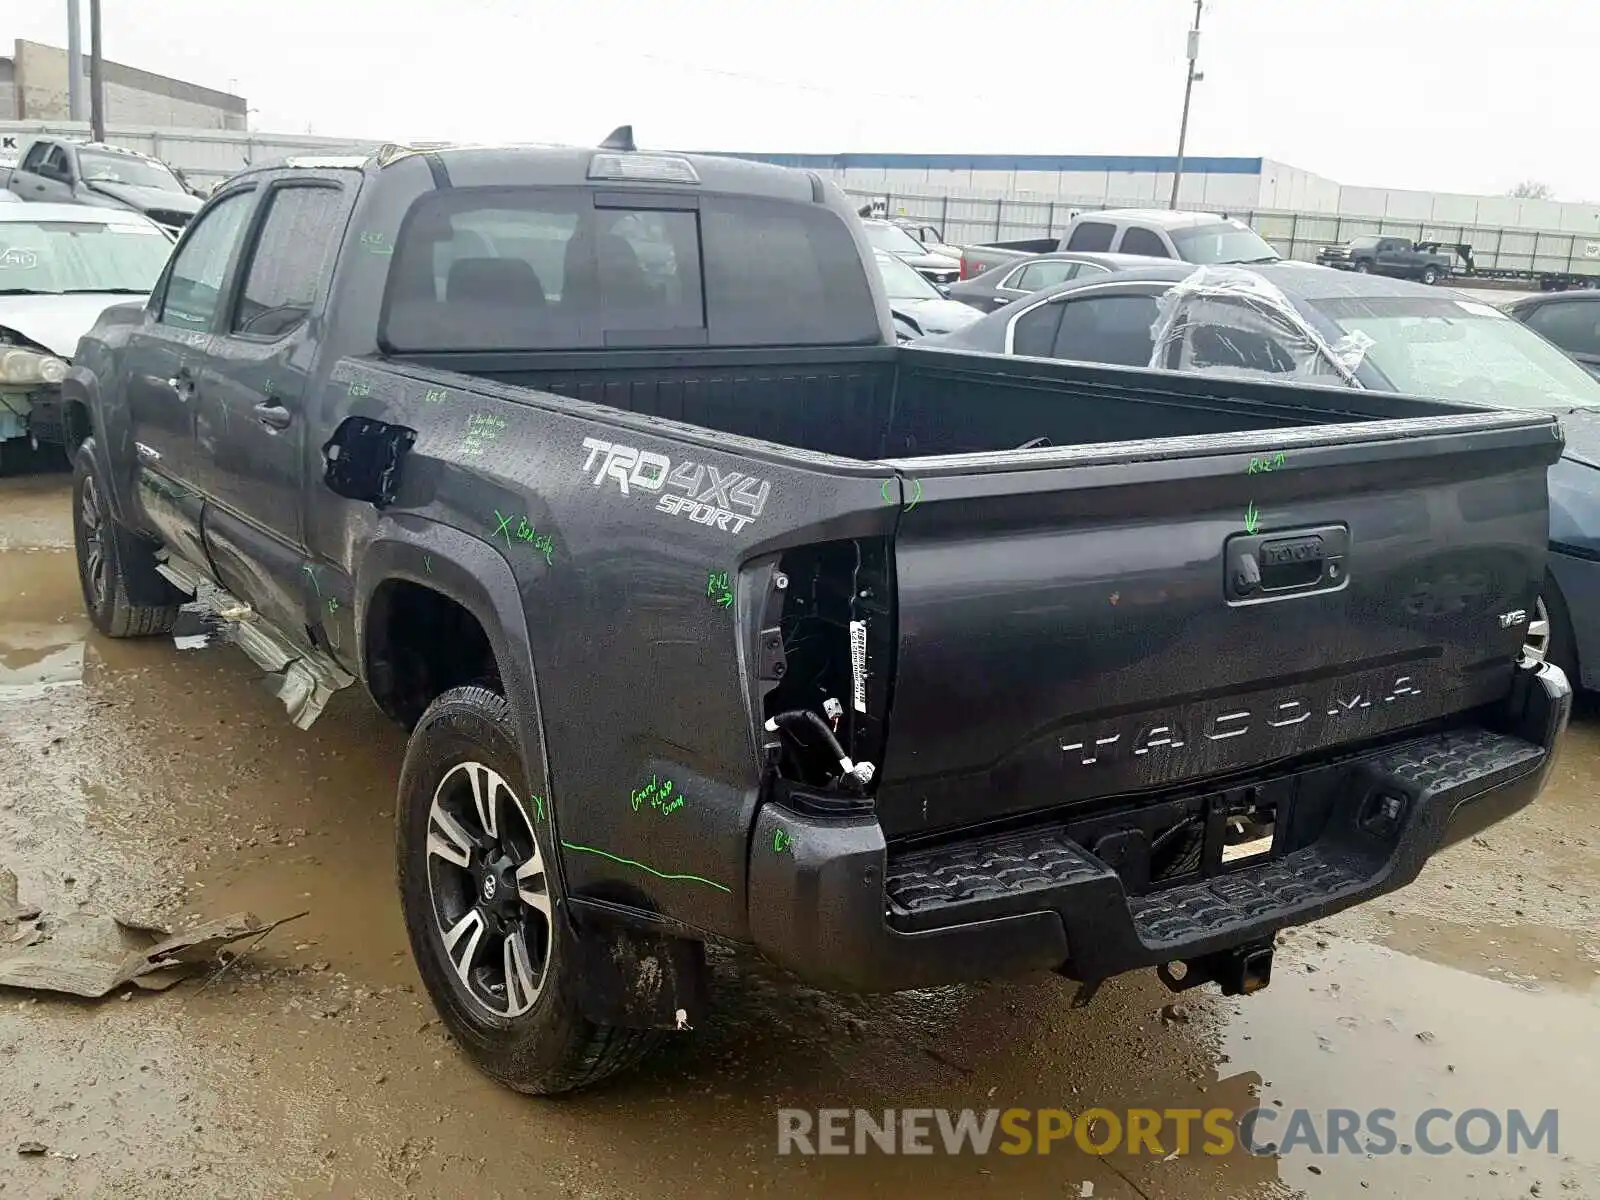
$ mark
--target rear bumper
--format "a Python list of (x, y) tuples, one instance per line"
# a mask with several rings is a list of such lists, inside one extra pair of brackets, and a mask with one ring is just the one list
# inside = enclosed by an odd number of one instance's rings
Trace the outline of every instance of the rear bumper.
[[(759, 813), (749, 861), (750, 928), (763, 953), (811, 981), (847, 990), (888, 991), (1050, 969), (1088, 980), (1266, 940), (1285, 927), (1303, 924), (1407, 885), (1434, 853), (1522, 809), (1539, 794), (1551, 769), (1554, 747), (1570, 715), (1571, 689), (1558, 667), (1522, 668), (1506, 716), (1495, 731), (1474, 726), (1420, 737), (1341, 763), (1343, 795), (1313, 842), (1256, 864), (1143, 895), (1129, 896), (1116, 872), (1052, 825), (981, 835), (959, 842), (891, 853), (875, 819), (839, 822), (796, 814), (769, 803)], [(1359, 827), (1356, 816), (1378, 795), (1402, 802), (1396, 822), (1381, 833)]]

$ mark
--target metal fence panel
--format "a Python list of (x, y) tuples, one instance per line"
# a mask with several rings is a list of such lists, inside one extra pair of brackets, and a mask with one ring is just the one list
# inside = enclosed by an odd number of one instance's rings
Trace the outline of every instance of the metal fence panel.
[[(1472, 246), (1475, 262), (1480, 269), (1573, 273), (1600, 276), (1600, 239), (1593, 235), (1476, 224), (1436, 223), (1408, 216), (1371, 217), (1284, 210), (1213, 210), (1248, 222), (1280, 255), (1304, 261), (1314, 260), (1319, 247), (1366, 235), (1383, 235)], [(938, 192), (924, 188), (911, 193), (847, 189), (855, 198), (882, 202), (890, 215), (911, 217), (941, 228), (947, 242), (956, 245), (1058, 236), (1078, 213), (1121, 207), (1149, 207), (1149, 201), (1062, 196), (1053, 198), (1030, 195), (1004, 197)]]

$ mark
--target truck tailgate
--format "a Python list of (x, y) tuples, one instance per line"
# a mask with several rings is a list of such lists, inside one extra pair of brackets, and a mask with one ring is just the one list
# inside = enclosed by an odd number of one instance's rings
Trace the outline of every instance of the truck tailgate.
[(1550, 415), (1487, 413), (897, 462), (905, 497), (895, 548), (897, 636), (894, 689), (878, 797), (879, 818), (891, 838), (1134, 794), (1165, 793), (1441, 720), (1504, 696), (1543, 575), (1547, 529), (1546, 469), (1562, 451), (1560, 428)]

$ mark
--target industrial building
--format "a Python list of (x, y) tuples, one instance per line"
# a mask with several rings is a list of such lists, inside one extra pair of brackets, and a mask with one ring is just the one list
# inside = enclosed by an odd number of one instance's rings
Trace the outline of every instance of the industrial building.
[[(903, 154), (795, 154), (732, 152), (739, 158), (819, 170), (848, 191), (1072, 203), (1090, 207), (1167, 207), (1177, 160), (1171, 156)], [(1351, 186), (1266, 157), (1186, 157), (1178, 207), (1246, 213), (1261, 211), (1386, 219), (1441, 226), (1480, 226), (1600, 235), (1600, 204)]]
[[(104, 59), (102, 73), (106, 124), (187, 129), (241, 131), (247, 128), (247, 104), (245, 98)], [(11, 57), (0, 57), (0, 121), (60, 122), (69, 120), (69, 57), (66, 50), (49, 45), (17, 39)], [(84, 96), (88, 95), (89, 60), (85, 54), (80, 65)]]
[[(1477, 268), (1593, 275), (1600, 267), (1600, 204), (1349, 186), (1266, 157), (1186, 157), (1178, 207), (1222, 212), (1246, 220), (1284, 256), (1311, 260), (1320, 246), (1367, 234), (1385, 234), (1471, 246)], [(934, 224), (953, 244), (1056, 234), (1082, 210), (1112, 207), (1168, 207), (1177, 160), (1171, 156), (891, 154), (789, 154), (722, 151), (737, 157), (818, 171), (876, 209)]]

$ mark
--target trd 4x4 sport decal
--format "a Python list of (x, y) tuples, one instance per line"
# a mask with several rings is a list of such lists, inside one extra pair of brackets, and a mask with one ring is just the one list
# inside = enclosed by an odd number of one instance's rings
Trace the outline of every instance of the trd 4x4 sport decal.
[(652, 495), (670, 490), (681, 495), (662, 494), (657, 497), (656, 510), (735, 534), (761, 515), (771, 494), (771, 482), (736, 471), (724, 471), (711, 465), (682, 460), (675, 466), (667, 455), (586, 436), (581, 444), (588, 452), (581, 469), (596, 487), (612, 480), (626, 496), (637, 490)]

